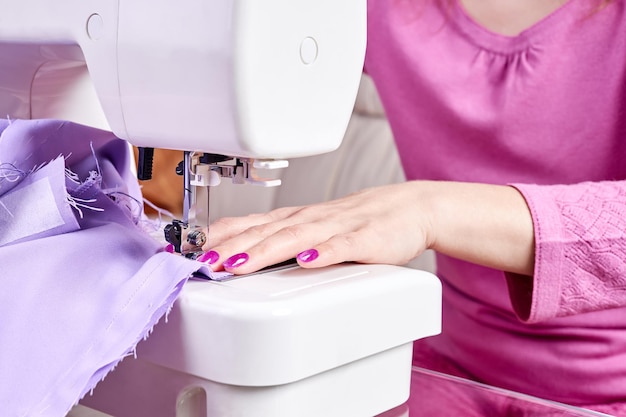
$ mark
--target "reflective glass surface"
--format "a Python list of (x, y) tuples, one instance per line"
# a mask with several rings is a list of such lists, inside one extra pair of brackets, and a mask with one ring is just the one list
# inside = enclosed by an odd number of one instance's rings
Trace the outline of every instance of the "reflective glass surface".
[(607, 416), (600, 413), (538, 398), (495, 387), (421, 368), (414, 367), (412, 373), (410, 399), (404, 404), (378, 416), (380, 417), (491, 417), (507, 416), (518, 417), (559, 417), (582, 416)]

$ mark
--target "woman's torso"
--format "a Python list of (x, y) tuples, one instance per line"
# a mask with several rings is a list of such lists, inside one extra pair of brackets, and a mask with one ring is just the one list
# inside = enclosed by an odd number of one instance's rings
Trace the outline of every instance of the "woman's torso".
[[(571, 0), (513, 37), (501, 35), (483, 27), (454, 1), (443, 4), (433, 0), (369, 0), (369, 32), (366, 70), (374, 79), (388, 116), (408, 179), (456, 180), (503, 184), (508, 183), (569, 184), (588, 181), (626, 178), (626, 116), (626, 23), (622, 2), (617, 1), (595, 12), (593, 0)], [(626, 348), (626, 310), (620, 309), (580, 315), (534, 325), (521, 324), (512, 311), (503, 273), (438, 256), (438, 274), (444, 282), (444, 334), (432, 339), (432, 345), (480, 380), (508, 388), (571, 403), (583, 404), (625, 398), (626, 364), (598, 352)]]

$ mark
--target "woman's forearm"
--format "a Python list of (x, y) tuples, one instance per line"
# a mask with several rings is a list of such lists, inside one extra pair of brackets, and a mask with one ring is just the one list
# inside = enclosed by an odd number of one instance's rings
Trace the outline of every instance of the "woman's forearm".
[(532, 275), (534, 266), (534, 239), (533, 224), (530, 212), (523, 197), (515, 188), (508, 186), (451, 182), (415, 182), (420, 189), (419, 193), (427, 202), (431, 220), (429, 238), (429, 247), (441, 253), (460, 259), (493, 268), (524, 275)]

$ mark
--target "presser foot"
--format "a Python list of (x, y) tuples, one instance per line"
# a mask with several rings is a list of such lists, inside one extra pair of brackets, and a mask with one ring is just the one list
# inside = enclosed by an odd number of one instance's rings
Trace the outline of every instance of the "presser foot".
[(196, 259), (204, 253), (202, 246), (206, 243), (207, 239), (206, 234), (202, 228), (197, 227), (190, 228), (188, 224), (180, 220), (173, 220), (171, 223), (165, 226), (164, 231), (165, 240), (174, 246), (174, 251), (190, 259)]

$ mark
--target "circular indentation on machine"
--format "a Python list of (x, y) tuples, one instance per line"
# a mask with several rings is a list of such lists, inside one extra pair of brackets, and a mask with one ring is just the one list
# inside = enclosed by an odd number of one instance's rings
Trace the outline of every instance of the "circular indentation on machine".
[(93, 40), (98, 40), (103, 36), (104, 30), (104, 23), (102, 18), (99, 14), (95, 13), (90, 15), (87, 21), (86, 29), (88, 37)]
[(314, 38), (310, 37), (305, 37), (301, 43), (300, 48), (300, 57), (302, 61), (305, 65), (309, 65), (313, 64), (316, 60), (318, 56), (318, 45)]

